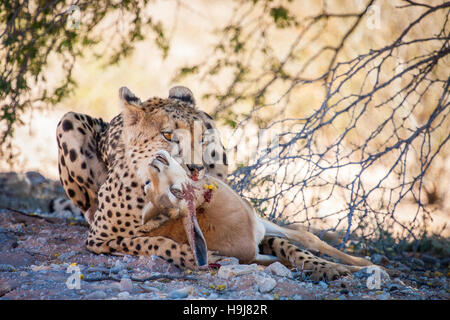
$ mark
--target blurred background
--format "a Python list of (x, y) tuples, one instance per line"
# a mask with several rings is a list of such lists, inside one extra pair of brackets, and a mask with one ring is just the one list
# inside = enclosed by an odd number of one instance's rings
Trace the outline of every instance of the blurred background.
[(449, 100), (449, 19), (450, 3), (445, 1), (357, 0), (257, 1), (162, 0), (158, 1), (73, 1), (26, 1), (0, 5), (1, 44), (0, 53), (2, 113), (0, 127), (2, 134), (0, 171), (37, 171), (47, 178), (58, 180), (55, 129), (60, 117), (67, 111), (83, 112), (107, 121), (120, 112), (117, 97), (119, 87), (126, 86), (143, 100), (153, 96), (166, 97), (171, 86), (185, 85), (194, 92), (198, 108), (214, 116), (228, 152), (230, 168), (229, 183), (243, 196), (252, 202), (260, 214), (282, 223), (300, 223), (309, 227), (341, 232), (346, 243), (354, 236), (381, 243), (384, 251), (391, 245), (411, 241), (416, 250), (438, 239), (445, 239), (438, 249), (447, 255), (450, 217)]
[[(198, 99), (206, 88), (198, 81), (172, 81), (179, 69), (185, 65), (199, 62), (214, 43), (216, 29), (224, 26), (232, 11), (231, 2), (213, 1), (204, 0), (186, 3), (174, 1), (149, 1), (148, 4), (136, 2), (148, 19), (152, 18), (164, 27), (165, 36), (170, 44), (170, 49), (165, 54), (156, 43), (154, 31), (144, 23), (143, 28), (151, 29), (143, 31), (145, 39), (133, 43), (132, 51), (113, 65), (109, 63), (113, 53), (107, 50), (110, 46), (118, 47), (122, 39), (113, 38), (118, 34), (126, 36), (129, 28), (129, 16), (133, 16), (132, 9), (125, 8), (110, 11), (101, 23), (91, 32), (98, 34), (99, 40), (97, 45), (90, 45), (82, 48), (82, 56), (77, 57), (73, 65), (72, 76), (77, 85), (62, 101), (55, 104), (34, 103), (20, 115), (24, 125), (17, 125), (12, 144), (15, 157), (10, 167), (5, 156), (0, 160), (0, 169), (20, 171), (36, 170), (53, 179), (59, 179), (57, 167), (56, 125), (63, 114), (68, 111), (84, 112), (93, 116), (102, 117), (106, 122), (119, 113), (118, 91), (121, 86), (127, 86), (143, 100), (155, 96), (166, 97), (170, 88), (175, 84), (183, 84), (190, 88)], [(42, 84), (50, 88), (57, 86), (64, 81), (65, 74), (62, 69), (65, 62), (63, 57), (50, 55), (45, 68), (46, 82)], [(79, 10), (80, 29), (71, 29), (75, 34), (85, 32), (82, 27), (87, 14)], [(69, 8), (72, 2), (61, 2), (56, 12), (63, 12)], [(95, 4), (86, 9), (91, 15), (96, 9)], [(203, 102), (199, 102), (199, 107), (207, 111), (207, 105)], [(113, 3), (99, 3), (104, 9)], [(67, 28), (67, 21), (63, 26)]]

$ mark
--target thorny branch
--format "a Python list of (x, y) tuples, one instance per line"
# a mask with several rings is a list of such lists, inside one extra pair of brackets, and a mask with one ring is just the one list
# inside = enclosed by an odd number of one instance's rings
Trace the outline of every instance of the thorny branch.
[[(385, 2), (372, 0), (355, 13), (329, 12), (325, 1), (321, 13), (300, 18), (290, 12), (287, 2), (258, 1), (256, 6), (246, 6), (242, 3), (236, 10), (232, 20), (223, 30), (224, 38), (219, 41), (214, 54), (197, 67), (203, 80), (213, 82), (223, 69), (232, 70), (234, 75), (219, 87), (226, 90), (207, 93), (204, 97), (217, 103), (213, 113), (218, 120), (223, 119), (234, 128), (229, 151), (237, 149), (246, 139), (245, 130), (253, 126), (277, 131), (276, 142), (261, 150), (246, 163), (241, 163), (229, 177), (234, 188), (253, 203), (260, 213), (272, 219), (310, 224), (321, 221), (331, 230), (344, 229), (346, 242), (354, 231), (363, 237), (382, 238), (385, 231), (397, 225), (401, 230), (401, 236), (416, 238), (426, 227), (421, 219), (430, 217), (433, 206), (443, 199), (446, 191), (440, 191), (435, 179), (445, 171), (445, 160), (448, 156), (449, 122), (449, 24), (450, 1), (434, 4), (405, 1), (406, 5), (394, 7), (396, 15), (406, 15), (408, 20), (401, 30), (382, 46), (363, 51), (354, 50), (351, 56), (345, 50), (356, 33), (377, 32), (367, 26), (369, 12), (382, 9)], [(269, 35), (273, 30), (273, 23), (280, 24), (277, 35), (284, 31), (289, 32), (291, 41), (283, 55), (275, 54)], [(322, 38), (329, 22), (337, 19), (342, 23), (345, 29), (332, 45)], [(399, 207), (408, 203), (415, 203), (415, 210), (409, 219), (399, 219)], [(315, 93), (311, 107), (294, 98), (307, 96), (311, 92)], [(238, 113), (239, 107), (250, 103), (252, 108), (246, 113)], [(293, 104), (298, 106), (296, 111), (292, 111)], [(423, 27), (432, 24), (434, 28)], [(280, 96), (280, 88), (285, 88)]]

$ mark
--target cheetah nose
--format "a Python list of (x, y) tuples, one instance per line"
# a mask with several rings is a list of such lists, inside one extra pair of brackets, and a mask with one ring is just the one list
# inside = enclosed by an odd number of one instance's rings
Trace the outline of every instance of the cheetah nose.
[(199, 172), (203, 170), (204, 168), (204, 166), (203, 165), (199, 165), (189, 164), (190, 165), (186, 165), (190, 172), (193, 173), (196, 171)]

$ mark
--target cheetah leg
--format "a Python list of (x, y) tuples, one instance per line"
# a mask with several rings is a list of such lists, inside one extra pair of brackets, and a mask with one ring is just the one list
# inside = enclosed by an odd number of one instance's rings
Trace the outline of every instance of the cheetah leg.
[(164, 224), (169, 220), (169, 217), (168, 217), (161, 214), (159, 215), (151, 218), (144, 221), (143, 220), (143, 225), (138, 228), (137, 230), (138, 234), (147, 233), (148, 233), (160, 227)]
[[(179, 244), (171, 239), (160, 236), (156, 237), (140, 236), (142, 237), (124, 238), (119, 238), (95, 244), (93, 242), (89, 245), (89, 238), (87, 245), (88, 250), (98, 253), (127, 254), (148, 256), (156, 255), (180, 268), (185, 269), (185, 268), (194, 270), (199, 269), (195, 262), (193, 253), (188, 244)], [(224, 258), (211, 251), (208, 251), (208, 263), (214, 263)]]
[(58, 145), (58, 167), (60, 175), (60, 179), (67, 195), (85, 214), (85, 218), (89, 221), (95, 211), (97, 203), (97, 192), (100, 186), (105, 182), (107, 171), (104, 163), (98, 158), (97, 153), (98, 146), (96, 138), (104, 128), (105, 124), (101, 119), (96, 119), (86, 115), (72, 112), (68, 112), (63, 116), (58, 124), (56, 132)]
[(265, 235), (268, 236), (282, 237), (298, 243), (302, 246), (310, 250), (317, 251), (321, 253), (337, 259), (343, 263), (350, 265), (361, 266), (368, 266), (373, 265), (373, 263), (363, 258), (351, 256), (331, 246), (312, 233), (305, 230), (300, 231), (294, 230), (279, 226), (266, 220), (260, 219), (260, 221), (264, 224), (265, 230)]
[(321, 279), (333, 280), (339, 277), (362, 269), (364, 267), (354, 266), (349, 266), (331, 262), (318, 257), (309, 252), (310, 251), (300, 249), (286, 240), (281, 238), (267, 237), (263, 239), (259, 249), (265, 254), (270, 254), (279, 258), (282, 263), (295, 267), (307, 274), (311, 274), (311, 280), (318, 281)]

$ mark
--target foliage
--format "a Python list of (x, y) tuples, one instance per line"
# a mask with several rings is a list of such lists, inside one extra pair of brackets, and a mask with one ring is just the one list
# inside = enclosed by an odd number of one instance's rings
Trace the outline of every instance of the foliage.
[[(155, 43), (166, 57), (169, 48), (162, 24), (152, 19), (145, 11), (148, 0), (138, 1), (127, 0), (123, 1), (102, 0), (98, 1), (69, 1), (55, 0), (51, 1), (26, 0), (22, 1), (1, 1), (0, 6), (0, 118), (1, 127), (0, 144), (0, 154), (4, 155), (8, 147), (8, 137), (12, 136), (16, 125), (21, 122), (21, 116), (27, 109), (47, 105), (54, 105), (69, 94), (76, 86), (72, 73), (76, 59), (91, 51), (100, 59), (107, 59), (107, 65), (118, 63), (124, 57), (131, 53), (136, 42), (142, 40), (150, 34), (155, 34)], [(59, 79), (48, 78), (46, 71), (57, 63)]]

